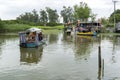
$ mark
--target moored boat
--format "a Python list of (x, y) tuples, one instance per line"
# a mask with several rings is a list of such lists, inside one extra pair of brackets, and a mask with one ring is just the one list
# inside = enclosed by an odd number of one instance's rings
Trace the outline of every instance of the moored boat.
[(35, 28), (31, 28), (27, 30), (22, 32), (19, 32), (20, 42), (20, 47), (31, 48), (39, 47), (41, 45), (45, 43), (45, 41), (43, 39), (42, 33), (41, 29)]
[(72, 24), (73, 23), (69, 22), (64, 25), (64, 29), (65, 33), (67, 33), (69, 36), (73, 30), (72, 25)]
[(75, 29), (75, 31), (77, 35), (90, 36), (96, 36), (100, 31), (100, 27), (101, 27), (100, 23), (96, 22), (90, 22), (82, 23), (84, 22), (80, 23), (79, 21), (79, 27), (78, 25)]

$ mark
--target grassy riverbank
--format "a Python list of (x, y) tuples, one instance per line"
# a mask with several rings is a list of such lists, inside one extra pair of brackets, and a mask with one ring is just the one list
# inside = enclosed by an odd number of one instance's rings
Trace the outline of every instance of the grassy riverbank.
[(55, 26), (31, 26), (23, 24), (5, 24), (4, 26), (4, 30), (3, 28), (4, 32), (14, 32), (23, 31), (32, 27), (35, 27), (40, 28), (44, 30), (55, 30), (53, 29), (60, 30), (61, 30), (65, 27), (63, 25)]

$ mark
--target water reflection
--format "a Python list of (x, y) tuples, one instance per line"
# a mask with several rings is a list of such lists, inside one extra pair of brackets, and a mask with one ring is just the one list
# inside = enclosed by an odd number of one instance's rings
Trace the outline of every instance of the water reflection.
[(116, 52), (120, 47), (120, 35), (116, 35), (112, 36), (113, 38), (112, 40), (113, 44), (112, 57), (111, 59), (112, 63), (116, 63), (117, 61), (117, 57), (116, 56), (117, 52)]
[[(15, 43), (17, 41), (15, 40), (19, 38), (15, 35), (10, 35), (6, 34), (8, 35), (4, 34), (0, 34), (0, 54), (2, 54), (2, 51), (5, 49), (3, 48), (8, 46), (8, 45), (13, 43), (14, 42)], [(7, 43), (10, 42), (9, 44)], [(12, 41), (13, 41), (13, 42), (12, 43)]]
[(73, 42), (74, 40), (74, 36), (73, 35), (69, 35), (65, 33), (63, 35), (63, 41), (66, 43)]
[[(12, 35), (11, 39), (9, 36), (0, 36), (0, 49), (1, 47), (0, 56), (0, 64), (1, 72), (5, 72), (4, 74), (0, 72), (0, 76), (1, 80), (10, 80), (5, 78), (10, 78), (11, 80), (15, 79), (17, 80), (22, 79), (31, 80), (29, 79), (50, 80), (55, 80), (53, 79), (60, 80), (62, 79), (67, 80), (119, 80), (120, 78), (120, 69), (119, 71), (120, 65), (120, 53), (119, 55), (120, 49), (120, 36), (116, 35), (101, 35), (97, 37), (87, 36), (78, 36), (80, 35), (75, 36), (63, 34), (63, 33), (56, 34), (51, 33), (53, 34), (45, 34), (48, 45), (44, 46), (44, 50), (43, 52), (43, 47), (35, 48), (20, 48), (19, 45), (19, 39), (18, 37), (14, 38)], [(98, 67), (98, 47), (100, 42), (101, 44), (101, 50), (102, 59), (104, 59), (105, 66), (105, 70), (104, 71)], [(4, 71), (3, 69), (8, 69), (8, 66), (9, 66), (13, 67), (8, 70)], [(38, 64), (36, 65), (30, 65), (32, 64)], [(41, 66), (43, 67), (38, 67)]]
[[(110, 35), (106, 34), (108, 35), (102, 35), (102, 42), (105, 41), (103, 42), (109, 43), (105, 49), (109, 49), (107, 50), (111, 52), (109, 52), (110, 54), (108, 55), (112, 55), (111, 56), (109, 61), (111, 62), (111, 64), (117, 63), (118, 61), (118, 51), (120, 47), (120, 35)], [(104, 45), (103, 47), (105, 47)], [(103, 48), (103, 50), (104, 50), (104, 49)]]
[(75, 41), (75, 51), (76, 55), (75, 53), (76, 58), (85, 58), (83, 59), (87, 60), (87, 57), (90, 55), (91, 51), (92, 47), (93, 49), (94, 44), (96, 44), (98, 40), (97, 41), (97, 37), (89, 36), (79, 36), (79, 35), (74, 38), (76, 38)]
[(36, 63), (40, 62), (41, 58), (42, 58), (43, 48), (42, 46), (38, 48), (20, 48), (20, 60), (21, 64), (25, 64), (34, 63), (38, 64)]
[(117, 36), (113, 36), (115, 37), (114, 40), (114, 44), (120, 46), (120, 35), (115, 35)]
[(56, 43), (58, 39), (58, 34), (48, 34), (47, 37), (48, 35), (47, 39), (49, 43)]

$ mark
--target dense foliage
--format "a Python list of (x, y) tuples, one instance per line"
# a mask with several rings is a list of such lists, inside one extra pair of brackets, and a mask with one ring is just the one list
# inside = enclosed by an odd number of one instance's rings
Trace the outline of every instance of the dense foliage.
[(63, 18), (63, 22), (66, 23), (70, 21), (71, 22), (73, 22), (74, 17), (73, 14), (73, 9), (70, 7), (63, 6), (63, 10), (60, 12), (62, 13), (60, 13)]
[[(75, 22), (79, 19), (79, 20), (83, 21), (87, 21), (89, 17), (90, 18), (91, 18), (92, 21), (94, 21), (96, 17), (96, 14), (92, 14), (90, 7), (86, 4), (88, 3), (82, 2), (80, 2), (77, 6), (77, 4), (72, 7), (69, 7), (63, 6), (63, 8), (60, 12), (60, 13), (59, 15), (56, 9), (51, 9), (50, 7), (46, 7), (44, 10), (42, 9), (39, 11), (38, 11), (34, 9), (30, 12), (26, 12), (20, 15), (15, 19), (17, 20), (5, 20), (3, 21), (7, 29), (8, 28), (13, 30), (16, 29), (12, 27), (14, 26), (14, 27), (19, 25), (20, 23), (20, 26), (15, 28), (17, 28), (17, 30), (19, 30), (21, 25), (24, 26), (22, 25), (26, 25), (23, 27), (27, 27), (22, 29), (25, 29), (29, 27), (27, 26), (57, 26), (62, 24), (60, 22), (63, 17), (63, 22), (66, 23), (70, 21), (74, 23)], [(6, 28), (1, 26), (2, 25), (4, 24), (2, 22), (1, 24), (1, 20), (0, 23), (0, 29), (3, 29), (1, 28), (5, 29)], [(11, 25), (10, 27), (7, 25)]]
[(120, 22), (120, 9), (117, 9), (116, 11), (111, 14), (109, 20), (110, 18), (110, 22), (114, 22), (114, 16), (115, 14), (115, 19), (116, 23)]
[(56, 8), (55, 10), (50, 8), (51, 7), (46, 7), (45, 10), (42, 10), (42, 8), (39, 12), (39, 14), (35, 9), (31, 12), (26, 12), (23, 14), (22, 14), (18, 17), (17, 17), (16, 21), (17, 19), (19, 23), (22, 23), (32, 25), (43, 25), (47, 26), (46, 25), (50, 26), (54, 26), (59, 23), (60, 23), (60, 19), (58, 18), (64, 17), (63, 18), (63, 22), (66, 23), (70, 21), (73, 22), (79, 19), (82, 21), (87, 21), (89, 17), (90, 18), (93, 20), (94, 18), (94, 21), (96, 17), (97, 16), (91, 13), (91, 9), (88, 7), (87, 3), (82, 2), (81, 1), (79, 5), (74, 5), (72, 9), (72, 7), (69, 7), (63, 6), (63, 8), (60, 12), (61, 17), (59, 15), (59, 13), (58, 15)]
[(87, 21), (90, 16), (91, 12), (91, 10), (88, 6), (87, 3), (82, 2), (81, 1), (79, 5), (75, 5), (74, 8), (74, 15), (76, 19), (80, 19), (82, 21)]
[(57, 10), (54, 10), (48, 7), (46, 7), (46, 10), (42, 10), (42, 8), (39, 12), (39, 15), (38, 13), (35, 9), (31, 12), (25, 12), (25, 14), (22, 14), (18, 17), (17, 17), (16, 21), (17, 19), (18, 23), (20, 23), (32, 25), (37, 25), (35, 26), (40, 25), (44, 25), (51, 24), (48, 26), (56, 26), (54, 25), (58, 23), (59, 14), (58, 16)]
[(0, 18), (0, 32), (3, 32), (5, 29), (5, 27), (3, 22)]

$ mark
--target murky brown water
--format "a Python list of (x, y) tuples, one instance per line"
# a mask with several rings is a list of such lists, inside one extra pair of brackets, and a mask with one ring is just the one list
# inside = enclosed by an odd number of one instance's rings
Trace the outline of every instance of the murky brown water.
[[(0, 80), (120, 80), (120, 36), (112, 35), (102, 35), (98, 37), (82, 36), (72, 36), (66, 35), (61, 32), (60, 33), (54, 34), (45, 34), (45, 37), (47, 45), (42, 45), (44, 46), (37, 48), (39, 49), (29, 48), (20, 48), (19, 45), (19, 39), (17, 36), (1, 35), (0, 36)], [(100, 41), (101, 43), (101, 49), (102, 59), (104, 59), (104, 71), (99, 72), (98, 65), (98, 48)], [(101, 72), (105, 73), (100, 76), (99, 78), (100, 72)]]

